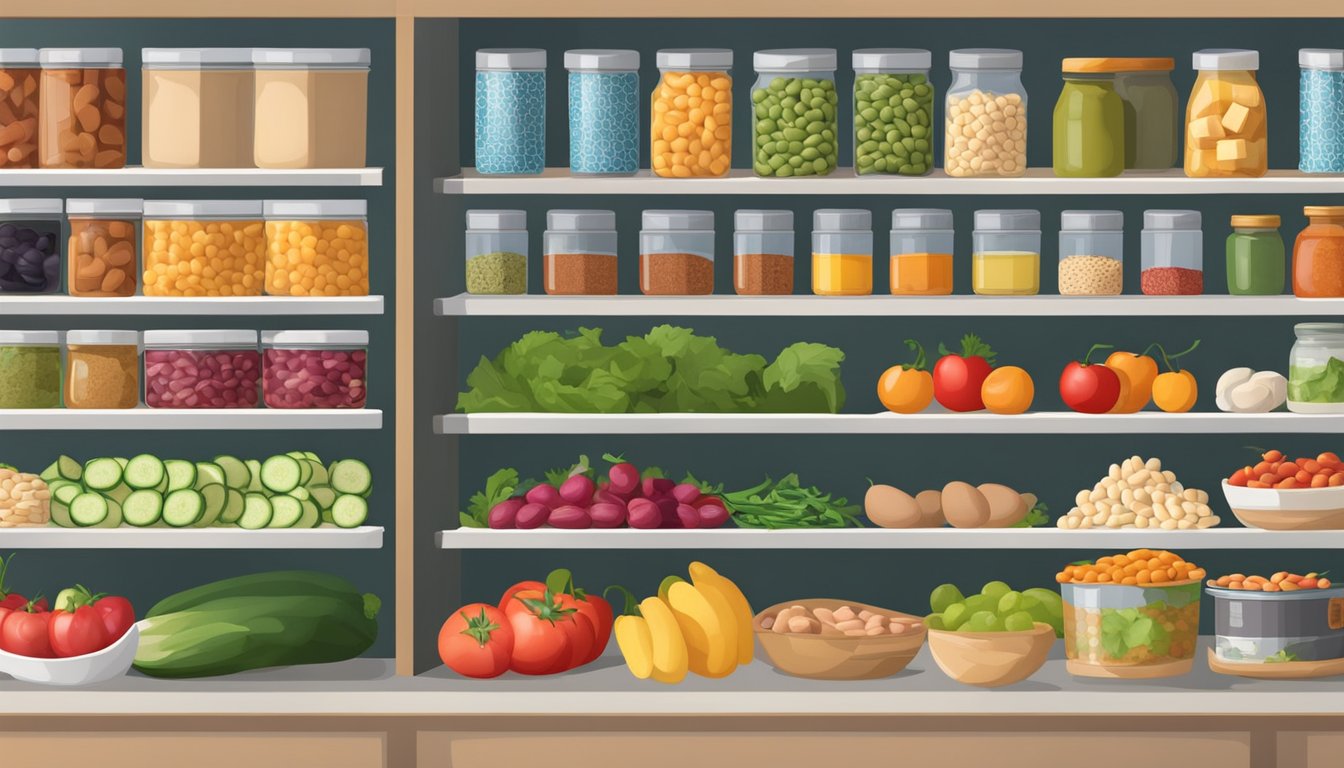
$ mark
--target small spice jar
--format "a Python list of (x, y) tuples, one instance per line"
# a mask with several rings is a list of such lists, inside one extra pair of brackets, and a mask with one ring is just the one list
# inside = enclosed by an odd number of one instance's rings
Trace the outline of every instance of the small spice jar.
[(977, 210), (974, 215), (972, 263), (973, 267), (972, 283), (974, 293), (981, 295), (1035, 295), (1039, 292), (1041, 236), (1039, 210)]
[(526, 212), (521, 210), (468, 210), (466, 214), (465, 261), (467, 293), (480, 295), (523, 294), (527, 292), (528, 242)]
[(543, 282), (546, 293), (552, 295), (615, 295), (617, 291), (617, 237), (615, 212), (608, 210), (557, 210), (547, 212), (547, 226), (543, 239), (544, 256), (543, 269)]
[(953, 288), (954, 221), (952, 211), (945, 209), (893, 209), (890, 236), (890, 294), (895, 295), (951, 295)]
[(48, 409), (61, 407), (61, 363), (59, 334), (54, 331), (0, 331), (0, 409)]
[(712, 293), (714, 285), (714, 217), (712, 211), (683, 210), (645, 210), (642, 216), (642, 227), (640, 235), (640, 288), (645, 295), (703, 295)]
[(632, 175), (639, 170), (640, 143), (639, 134), (641, 96), (639, 86), (639, 51), (628, 50), (584, 49), (566, 51), (563, 60), (568, 73), (570, 148), (570, 171), (577, 175)]
[(1141, 234), (1141, 292), (1146, 295), (1198, 295), (1203, 293), (1203, 270), (1201, 216), (1197, 210), (1147, 210), (1144, 215), (1144, 228)]
[(656, 176), (671, 178), (716, 177), (727, 176), (731, 166), (732, 112), (732, 74), (733, 52), (729, 49), (661, 49), (655, 56), (661, 78), (651, 97), (651, 168)]
[(1236, 215), (1231, 217), (1232, 232), (1226, 240), (1226, 268), (1228, 293), (1232, 295), (1281, 295), (1284, 291), (1286, 266), (1285, 247), (1279, 231), (1281, 221), (1278, 215)]
[(0, 104), (5, 105), (0, 111), (0, 137), (4, 138), (0, 146), (0, 168), (29, 169), (38, 167), (39, 80), (40, 76), (38, 50), (30, 48), (0, 48)]
[(872, 293), (873, 276), (871, 212), (863, 209), (819, 209), (814, 212), (812, 243), (812, 288), (815, 295), (868, 295)]
[(139, 334), (134, 331), (106, 330), (70, 330), (66, 336), (67, 354), (65, 385), (65, 407), (73, 409), (134, 409), (140, 402), (140, 365)]
[(1344, 49), (1300, 49), (1299, 54), (1300, 77), (1299, 152), (1299, 170), (1305, 173), (1344, 173)]
[(543, 49), (480, 49), (475, 52), (475, 163), (477, 171), (482, 174), (532, 175), (542, 173), (545, 165), (546, 82), (547, 52)]
[(0, 199), (0, 293), (55, 293), (61, 289), (61, 257), (59, 249), (61, 227), (62, 199)]
[(1290, 352), (1287, 403), (1288, 410), (1299, 413), (1344, 413), (1344, 387), (1341, 383), (1341, 373), (1344, 369), (1344, 323), (1302, 323), (1294, 326), (1296, 341)]
[(263, 368), (262, 389), (266, 407), (281, 409), (342, 408), (364, 408), (367, 395), (367, 361), (368, 333), (364, 331), (284, 331), (262, 333)]
[(256, 331), (246, 330), (168, 330), (144, 332), (144, 399), (147, 406), (153, 408), (186, 409), (208, 408), (213, 409), (256, 408), (259, 400), (259, 382), (262, 368)]
[(268, 200), (263, 203), (268, 254), (265, 286), (267, 295), (303, 297), (367, 296), (369, 292), (369, 278), (367, 200)]
[(41, 85), (38, 149), (40, 168), (123, 168), (126, 162), (126, 82), (122, 51), (118, 48), (40, 49)]
[(1304, 213), (1309, 219), (1308, 225), (1298, 236), (1295, 242), (1293, 260), (1293, 293), (1299, 297), (1332, 298), (1344, 297), (1344, 206), (1305, 206)]
[(1060, 295), (1085, 296), (1089, 295), (1106, 296), (1120, 295), (1123, 289), (1123, 214), (1119, 211), (1073, 211), (1062, 211), (1059, 245), (1058, 288)]
[(139, 199), (68, 199), (65, 206), (70, 226), (68, 250), (68, 293), (75, 297), (128, 297), (136, 294), (138, 282), (137, 247), (143, 201)]
[(787, 210), (743, 210), (734, 212), (734, 285), (737, 295), (788, 295), (794, 292), (794, 244), (793, 213)]

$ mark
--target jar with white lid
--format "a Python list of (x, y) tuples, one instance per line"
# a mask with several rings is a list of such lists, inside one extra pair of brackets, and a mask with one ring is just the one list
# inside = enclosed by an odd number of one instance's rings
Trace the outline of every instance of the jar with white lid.
[(1267, 112), (1264, 96), (1256, 78), (1259, 62), (1258, 51), (1235, 49), (1205, 49), (1193, 53), (1193, 67), (1198, 73), (1187, 108), (1185, 165), (1186, 175), (1192, 177), (1261, 177), (1267, 172)]
[(155, 330), (144, 332), (144, 403), (151, 408), (187, 409), (207, 408), (211, 409), (256, 408), (259, 400), (259, 383), (262, 369), (257, 332), (249, 330)]
[(231, 200), (146, 200), (144, 204), (143, 294), (154, 297), (230, 297), (262, 295), (265, 279), (267, 245), (261, 201)]
[(145, 167), (176, 168), (249, 168), (254, 166), (253, 147), (254, 115), (254, 71), (251, 48), (146, 48), (141, 50), (142, 70), (142, 162)]
[(1141, 291), (1146, 295), (1198, 295), (1203, 293), (1202, 216), (1198, 210), (1147, 210), (1144, 214), (1144, 227), (1141, 234)]
[(363, 168), (365, 164), (370, 51), (366, 48), (321, 49), (317, 48), (276, 49), (254, 48), (252, 61), (255, 67), (254, 160), (258, 168)]
[(466, 211), (465, 261), (467, 293), (479, 295), (523, 294), (527, 292), (528, 250), (527, 216), (524, 210), (477, 210)]
[(1119, 211), (1100, 211), (1066, 210), (1061, 213), (1059, 240), (1058, 288), (1060, 295), (1087, 296), (1113, 296), (1123, 292), (1123, 213)]
[(642, 228), (640, 234), (640, 260), (639, 275), (641, 291), (646, 295), (706, 295), (714, 292), (714, 215), (712, 211), (688, 210), (645, 210), (642, 215)]
[(894, 175), (919, 176), (931, 173), (934, 167), (933, 140), (934, 89), (928, 78), (932, 63), (932, 52), (922, 49), (861, 49), (852, 52), (852, 63), (855, 74), (854, 89), (854, 168), (858, 175)]
[(140, 403), (140, 335), (137, 331), (114, 330), (70, 330), (66, 336), (67, 355), (64, 400), (66, 409), (134, 409)]
[(565, 51), (564, 63), (568, 73), (568, 106), (570, 141), (570, 171), (578, 175), (633, 175), (639, 170), (639, 114), (640, 110), (639, 71), (640, 59), (638, 51), (613, 49), (580, 49)]
[(722, 177), (731, 170), (732, 106), (732, 78), (733, 52), (729, 49), (660, 49), (655, 56), (661, 78), (651, 97), (651, 167), (655, 175), (667, 178)]
[(71, 231), (68, 246), (67, 278), (68, 294), (74, 297), (128, 297), (136, 294), (139, 278), (139, 270), (137, 261), (140, 224), (143, 210), (143, 199), (69, 199), (64, 203)]
[(736, 211), (734, 217), (734, 285), (737, 295), (791, 295), (794, 290), (795, 241), (793, 212), (788, 210), (754, 210), (742, 209)]
[(980, 295), (1036, 295), (1039, 291), (1041, 238), (1039, 210), (977, 210), (974, 215), (973, 246), (973, 291)]
[(753, 166), (758, 177), (825, 176), (836, 168), (838, 155), (838, 93), (835, 86), (836, 50), (829, 48), (760, 50), (755, 52), (753, 62), (757, 77), (752, 90), (754, 125), (754, 151)]
[(989, 176), (1013, 177), (1025, 175), (1027, 167), (1027, 94), (1021, 80), (1024, 54), (1016, 49), (955, 49), (948, 55), (953, 77), (946, 99), (945, 171), (950, 176), (961, 177)]
[(61, 407), (62, 368), (61, 363), (60, 334), (55, 331), (9, 331), (0, 331), (0, 409), (48, 409)]
[(261, 337), (263, 360), (262, 392), (266, 407), (280, 409), (356, 409), (365, 407), (367, 395), (367, 354), (369, 339), (366, 331), (312, 331), (262, 332)]
[(118, 48), (62, 48), (38, 50), (41, 73), (38, 143), (39, 163), (41, 168), (123, 168), (126, 163), (126, 125), (127, 93), (122, 51)]
[(952, 211), (945, 209), (893, 209), (891, 217), (890, 244), (890, 294), (895, 295), (950, 295), (953, 291), (954, 220)]
[(545, 292), (550, 295), (616, 295), (618, 290), (617, 275), (618, 261), (616, 220), (615, 213), (609, 210), (581, 210), (558, 209), (548, 211), (543, 240), (544, 253), (543, 282)]
[(873, 273), (873, 237), (870, 211), (862, 209), (819, 209), (814, 212), (812, 240), (812, 290), (815, 295), (868, 295), (872, 293)]
[(39, 85), (40, 81), (39, 56), (36, 48), (0, 48), (0, 102), (5, 104), (4, 114), (0, 114), (0, 133), (8, 137), (7, 143), (0, 146), (0, 168), (29, 169), (38, 167), (38, 129), (40, 114)]
[(1299, 170), (1306, 173), (1344, 173), (1344, 49), (1300, 49), (1299, 54), (1300, 78), (1299, 150)]
[(475, 166), (478, 173), (493, 175), (532, 175), (541, 173), (545, 167), (546, 80), (547, 53), (544, 49), (526, 48), (478, 49), (475, 54)]
[(268, 295), (302, 297), (366, 296), (369, 292), (369, 271), (367, 217), (367, 200), (266, 200), (263, 205), (268, 256), (266, 264), (265, 290)]
[(1287, 403), (1288, 410), (1298, 413), (1344, 413), (1344, 394), (1339, 383), (1339, 369), (1344, 366), (1344, 323), (1301, 323), (1294, 326), (1296, 340), (1290, 352)]
[(60, 292), (61, 287), (61, 257), (60, 253), (62, 200), (45, 198), (0, 198), (0, 294), (13, 293), (31, 294)]

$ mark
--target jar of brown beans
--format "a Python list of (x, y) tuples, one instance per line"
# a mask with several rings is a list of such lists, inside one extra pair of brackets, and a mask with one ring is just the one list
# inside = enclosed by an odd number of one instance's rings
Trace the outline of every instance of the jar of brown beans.
[(76, 49), (43, 49), (38, 53), (42, 74), (38, 149), (40, 166), (44, 168), (123, 168), (126, 162), (126, 81), (121, 48), (80, 48)]
[(69, 295), (77, 297), (127, 297), (135, 295), (138, 283), (137, 248), (143, 201), (139, 199), (68, 199), (65, 204), (70, 226), (67, 278)]
[(39, 86), (38, 51), (31, 48), (0, 48), (0, 168), (28, 169), (37, 167), (37, 154), (39, 107)]

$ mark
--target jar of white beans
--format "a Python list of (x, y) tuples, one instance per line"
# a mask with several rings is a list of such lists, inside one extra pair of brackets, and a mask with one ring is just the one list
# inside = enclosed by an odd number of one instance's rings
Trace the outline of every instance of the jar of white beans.
[(1005, 49), (961, 49), (950, 51), (949, 62), (954, 78), (946, 96), (946, 132), (944, 169), (948, 175), (956, 177), (997, 176), (1012, 177), (1026, 173), (1027, 95), (1021, 81), (1023, 55), (1021, 51)]
[(264, 404), (270, 408), (295, 409), (320, 408), (364, 408), (367, 395), (367, 360), (368, 334), (364, 331), (282, 331), (262, 333), (261, 338), (263, 357), (262, 389)]

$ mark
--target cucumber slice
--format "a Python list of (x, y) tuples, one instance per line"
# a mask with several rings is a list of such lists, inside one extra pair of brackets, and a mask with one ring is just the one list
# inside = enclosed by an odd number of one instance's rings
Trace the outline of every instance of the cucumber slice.
[(245, 500), (243, 493), (239, 490), (234, 488), (228, 488), (225, 506), (215, 524), (220, 525), (236, 525), (244, 512)]
[(166, 474), (168, 491), (187, 489), (193, 488), (196, 483), (198, 471), (196, 465), (191, 462), (177, 459), (171, 459), (164, 462)]
[(112, 489), (103, 492), (103, 495), (118, 504), (122, 504), (132, 491), (133, 489), (123, 483)]
[(134, 456), (129, 462), (124, 473), (124, 482), (134, 490), (158, 489), (167, 477), (165, 463), (153, 455), (145, 454)]
[(39, 478), (48, 483), (49, 484), (56, 480), (60, 479), (58, 468), (59, 459), (52, 463), (39, 474)]
[(254, 530), (267, 527), (273, 517), (272, 504), (265, 496), (257, 493), (247, 493), (245, 497), (245, 505), (244, 510), (238, 522), (239, 527), (250, 530)]
[(287, 495), (281, 495), (270, 499), (272, 510), (272, 517), (267, 527), (272, 528), (292, 528), (299, 521), (302, 515), (302, 505), (299, 500)]
[(53, 499), (50, 505), (50, 514), (51, 518), (50, 522), (54, 525), (60, 527), (76, 527), (76, 525), (71, 517), (70, 512), (69, 505), (63, 502)]
[(309, 489), (303, 486), (299, 486), (285, 495), (291, 496), (301, 501), (309, 500), (311, 496)]
[(73, 501), (75, 497), (83, 493), (82, 487), (77, 484), (68, 482), (62, 484), (54, 489), (52, 495), (53, 500), (65, 505), (68, 507)]
[(309, 460), (320, 464), (321, 460), (319, 456), (315, 453), (310, 451), (303, 452), (305, 457)]
[(55, 463), (55, 467), (60, 478), (74, 482), (78, 482), (82, 479), (83, 467), (81, 463), (67, 455), (60, 455)]
[(343, 495), (337, 498), (330, 512), (331, 520), (334, 524), (342, 528), (354, 528), (360, 526), (367, 520), (368, 512), (367, 502), (363, 497), (352, 495)]
[(130, 494), (122, 506), (122, 512), (124, 520), (128, 525), (140, 527), (152, 526), (161, 520), (163, 505), (163, 496), (155, 490), (137, 490)]
[(298, 461), (289, 456), (279, 455), (268, 458), (261, 468), (261, 480), (264, 487), (275, 493), (285, 494), (301, 485), (302, 470)]
[(198, 489), (204, 501), (204, 511), (200, 519), (193, 523), (194, 527), (207, 527), (215, 524), (220, 517), (227, 503), (228, 495), (226, 487), (221, 484), (211, 484)]
[(304, 500), (300, 502), (302, 507), (302, 514), (298, 521), (294, 527), (299, 528), (313, 528), (318, 527), (321, 523), (321, 512), (317, 505), (311, 500)]
[(205, 505), (204, 498), (200, 492), (185, 489), (171, 492), (164, 499), (162, 512), (163, 520), (167, 525), (174, 527), (187, 527), (196, 523), (204, 513)]
[(122, 457), (114, 457), (113, 460), (122, 468), (123, 473), (129, 463), (129, 459)]
[(249, 493), (264, 493), (266, 490), (261, 481), (261, 462), (254, 459), (249, 459), (244, 461), (245, 466), (249, 471), (249, 482), (247, 487), (239, 489)]
[(224, 482), (227, 487), (243, 490), (247, 489), (252, 481), (252, 473), (247, 464), (234, 456), (226, 455), (216, 456), (213, 463), (221, 468), (224, 478)]
[(371, 490), (372, 484), (371, 472), (364, 462), (353, 459), (346, 459), (335, 463), (330, 472), (331, 487), (339, 493), (367, 497)]
[(319, 462), (305, 460), (312, 469), (312, 473), (307, 485), (328, 485), (330, 478), (327, 468)]
[(119, 502), (106, 498), (107, 514), (103, 521), (94, 526), (98, 528), (116, 528), (121, 527), (124, 521), (123, 509)]
[(77, 526), (86, 527), (96, 526), (104, 521), (108, 516), (109, 509), (108, 500), (96, 493), (82, 493), (74, 499), (70, 506), (70, 517)]
[(84, 465), (82, 475), (82, 482), (88, 489), (98, 491), (106, 491), (116, 487), (122, 482), (123, 468), (115, 459), (99, 458), (91, 460)]
[(320, 510), (330, 509), (336, 498), (337, 494), (333, 489), (328, 486), (322, 485), (311, 486), (307, 489), (313, 501), (316, 503)]
[(195, 479), (193, 487), (197, 490), (206, 485), (217, 484), (228, 486), (226, 473), (219, 464), (212, 462), (198, 462), (194, 463)]

